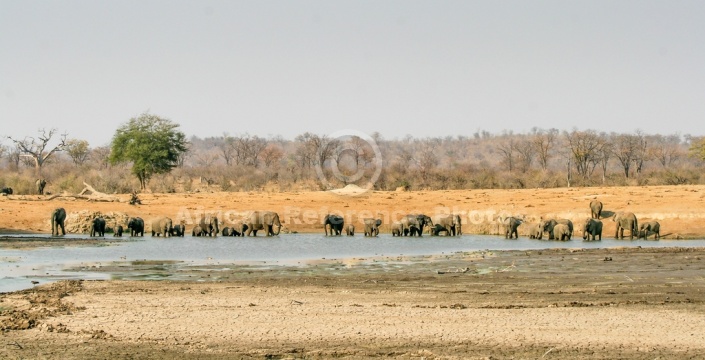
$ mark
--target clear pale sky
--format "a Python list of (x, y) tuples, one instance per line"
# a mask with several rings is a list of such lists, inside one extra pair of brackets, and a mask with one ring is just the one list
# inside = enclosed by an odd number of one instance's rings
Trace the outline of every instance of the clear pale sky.
[(532, 128), (591, 129), (602, 131), (705, 135), (705, 1), (596, 1), (329, 1), (16, 1), (0, 0), (0, 136), (36, 135), (38, 128), (54, 128), (96, 146), (108, 144), (117, 127), (145, 111), (176, 121), (188, 136), (219, 136), (223, 134), (280, 135), (288, 139), (307, 131), (325, 135), (343, 129), (380, 133), (387, 138), (469, 135), (479, 130), (527, 132)]

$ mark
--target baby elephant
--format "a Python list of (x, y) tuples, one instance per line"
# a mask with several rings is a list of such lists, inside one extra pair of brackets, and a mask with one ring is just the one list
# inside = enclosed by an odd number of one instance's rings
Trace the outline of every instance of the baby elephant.
[(346, 235), (349, 236), (354, 236), (355, 232), (355, 226), (351, 224), (347, 226), (346, 231)]
[(556, 224), (553, 229), (553, 238), (557, 240), (563, 241), (572, 239), (571, 238), (571, 232), (567, 224)]
[(653, 233), (654, 235), (654, 239), (659, 241), (660, 237), (660, 226), (659, 222), (655, 221), (652, 221), (647, 223), (643, 223), (640, 225), (639, 238), (647, 239), (649, 234)]
[(123, 230), (123, 226), (118, 224), (114, 231), (114, 237), (122, 237)]

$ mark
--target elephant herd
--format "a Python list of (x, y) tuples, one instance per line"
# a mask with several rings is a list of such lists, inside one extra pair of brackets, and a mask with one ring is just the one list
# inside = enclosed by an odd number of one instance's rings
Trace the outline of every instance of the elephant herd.
[[(266, 211), (253, 211), (246, 220), (235, 224), (231, 227), (224, 227), (221, 232), (217, 216), (207, 215), (202, 215), (199, 222), (192, 229), (192, 236), (210, 236), (214, 237), (220, 234), (224, 236), (256, 236), (259, 230), (264, 230), (267, 236), (274, 236), (279, 235), (282, 225), (276, 212)], [(165, 217), (159, 217), (151, 220), (151, 236), (156, 237), (184, 236), (186, 232), (185, 221), (181, 220), (179, 224), (174, 225), (172, 219)], [(144, 236), (145, 230), (145, 221), (139, 217), (130, 217), (124, 227), (119, 223), (113, 230), (114, 237), (121, 237), (125, 230), (129, 231), (129, 235), (133, 237)], [(64, 208), (56, 208), (51, 214), (52, 236), (58, 236), (61, 229), (61, 235), (65, 235), (66, 212)], [(91, 220), (90, 237), (98, 236), (103, 238), (106, 228), (106, 222), (103, 217), (97, 216)]]
[[(270, 211), (253, 211), (244, 220), (222, 228), (216, 216), (206, 214), (202, 215), (199, 222), (194, 225), (191, 232), (191, 236), (256, 236), (258, 231), (262, 230), (266, 236), (276, 236), (280, 234), (282, 226), (278, 213)], [(422, 236), (425, 230), (432, 235), (462, 236), (462, 223), (460, 215), (448, 214), (431, 217), (423, 214), (409, 214), (390, 224), (391, 236)], [(656, 221), (644, 222), (639, 227), (637, 218), (632, 212), (615, 212), (611, 217), (616, 226), (615, 238), (620, 239), (624, 238), (624, 230), (628, 231), (630, 240), (635, 237), (646, 239), (652, 234), (656, 240), (660, 239), (660, 224)], [(565, 241), (571, 239), (575, 231), (573, 222), (568, 219), (541, 219), (539, 223), (529, 224), (528, 235), (532, 239), (544, 239)], [(603, 205), (600, 201), (594, 200), (590, 203), (591, 216), (580, 224), (584, 240), (593, 241), (602, 239), (603, 224), (601, 220)], [(186, 232), (185, 221), (175, 224), (169, 217), (159, 217), (151, 220), (151, 235), (155, 237), (184, 236)], [(322, 218), (325, 236), (355, 235), (355, 226), (351, 224), (346, 225), (343, 216), (329, 214)], [(129, 231), (130, 236), (144, 236), (145, 222), (141, 217), (130, 217), (124, 227), (119, 223), (113, 230), (114, 236), (122, 236), (123, 231)], [(506, 239), (518, 238), (518, 227), (524, 223), (524, 219), (515, 216), (497, 218), (498, 224), (502, 227)], [(56, 208), (51, 215), (52, 236), (65, 235), (66, 212), (64, 208)], [(374, 237), (379, 235), (382, 220), (373, 218), (362, 219), (364, 237)], [(90, 236), (104, 236), (106, 229), (106, 220), (101, 217), (96, 217), (91, 221)]]
[[(638, 221), (635, 215), (630, 212), (617, 212), (612, 215), (611, 219), (615, 222), (616, 227), (615, 234), (615, 239), (623, 239), (625, 229), (629, 232), (630, 240), (637, 236), (637, 239), (646, 239), (652, 234), (656, 240), (660, 239), (660, 224), (656, 221), (652, 221), (638, 225)], [(572, 239), (574, 228), (572, 221), (568, 219), (542, 219), (538, 223), (530, 225), (529, 232), (529, 238), (536, 239), (542, 239), (545, 232), (549, 240), (559, 240), (563, 241)], [(582, 223), (582, 227), (583, 239), (588, 241), (601, 240), (602, 236), (603, 223), (600, 219), (602, 215), (603, 203), (597, 200), (593, 200), (590, 204), (591, 216)], [(518, 238), (517, 228), (524, 220), (515, 217), (501, 218), (497, 219), (504, 228), (505, 238)]]
[[(462, 234), (461, 227), (461, 220), (459, 215), (440, 215), (433, 218), (423, 214), (410, 214), (401, 218), (400, 221), (393, 222), (390, 226), (392, 236), (422, 236), (425, 227), (431, 235), (436, 236), (443, 234), (449, 236), (458, 236)], [(345, 222), (343, 217), (335, 214), (329, 214), (324, 217), (323, 222), (324, 232), (326, 236), (341, 236), (344, 230), (347, 236), (355, 236), (355, 226), (352, 224), (345, 226)], [(382, 220), (373, 218), (364, 218), (362, 221), (364, 228), (364, 236), (369, 237), (379, 236), (380, 228), (382, 224)]]

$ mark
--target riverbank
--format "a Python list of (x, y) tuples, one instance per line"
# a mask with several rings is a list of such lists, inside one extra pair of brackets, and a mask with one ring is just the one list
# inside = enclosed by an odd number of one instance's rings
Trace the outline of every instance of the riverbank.
[(693, 358), (705, 354), (705, 335), (695, 329), (705, 328), (705, 314), (702, 310), (705, 299), (705, 250), (701, 248), (616, 248), (583, 250), (571, 249), (491, 252), (483, 251), (441, 255), (318, 261), (306, 267), (266, 267), (238, 266), (224, 269), (222, 265), (179, 270), (184, 281), (66, 281), (0, 296), (0, 319), (3, 329), (0, 357), (5, 358), (212, 358), (367, 358), (372, 357), (470, 359), (500, 358), (611, 359)]
[(344, 216), (346, 221), (362, 228), (361, 219), (368, 217), (383, 219), (382, 232), (388, 232), (390, 223), (409, 213), (424, 213), (428, 215), (451, 213), (460, 214), (463, 219), (463, 232), (467, 234), (497, 234), (499, 229), (495, 220), (498, 215), (511, 215), (523, 217), (526, 223), (519, 228), (520, 234), (527, 235), (529, 223), (538, 222), (540, 218), (568, 218), (578, 225), (590, 216), (589, 202), (596, 198), (604, 203), (603, 219), (605, 236), (614, 236), (614, 224), (609, 218), (615, 211), (630, 211), (636, 214), (640, 222), (658, 220), (661, 224), (661, 233), (666, 238), (705, 238), (705, 185), (612, 187), (502, 190), (464, 190), (397, 192), (369, 192), (359, 196), (347, 196), (325, 191), (269, 193), (244, 192), (238, 193), (223, 192), (180, 194), (139, 194), (143, 205), (128, 205), (130, 194), (116, 195), (120, 202), (92, 202), (80, 199), (58, 198), (46, 201), (46, 197), (17, 195), (0, 197), (0, 233), (16, 233), (21, 232), (50, 233), (49, 215), (55, 207), (64, 207), (70, 215), (86, 211), (106, 213), (117, 212), (144, 218), (148, 228), (151, 219), (167, 215), (176, 222), (185, 220), (188, 231), (204, 212), (217, 214), (224, 226), (239, 220), (253, 210), (276, 210), (284, 224), (284, 231), (299, 232), (322, 232), (322, 218), (329, 213), (338, 213)]

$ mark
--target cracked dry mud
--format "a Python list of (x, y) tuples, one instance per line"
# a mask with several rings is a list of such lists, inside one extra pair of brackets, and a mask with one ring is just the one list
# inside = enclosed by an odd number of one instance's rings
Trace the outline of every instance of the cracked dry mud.
[(69, 281), (0, 295), (0, 320), (3, 330), (0, 339), (0, 359), (49, 358), (106, 358), (155, 359), (180, 358), (216, 359), (229, 358), (282, 359), (366, 358), (375, 357), (410, 359), (430, 358), (453, 359), (522, 358), (566, 359), (695, 359), (705, 357), (705, 248), (616, 248), (612, 249), (485, 252), (459, 253), (451, 255), (362, 259), (345, 262), (326, 260), (306, 267), (280, 267), (261, 269), (243, 266), (226, 271), (207, 267), (178, 269), (193, 276), (194, 281)]

